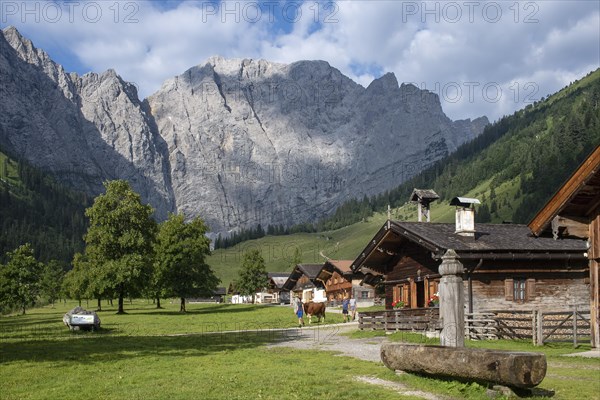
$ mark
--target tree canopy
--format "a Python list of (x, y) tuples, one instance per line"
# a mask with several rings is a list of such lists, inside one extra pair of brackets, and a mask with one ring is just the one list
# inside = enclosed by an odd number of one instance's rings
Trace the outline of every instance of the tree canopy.
[(22, 314), (25, 314), (26, 308), (34, 304), (37, 299), (40, 292), (40, 276), (43, 269), (43, 265), (35, 259), (33, 249), (29, 243), (18, 247), (16, 250), (7, 253), (8, 261), (6, 265), (0, 265), (0, 305), (4, 308), (13, 308), (18, 307), (22, 310)]
[(167, 220), (160, 224), (154, 248), (155, 252), (154, 273), (154, 282), (158, 299), (160, 294), (179, 297), (181, 301), (180, 311), (185, 313), (185, 298), (197, 296), (212, 296), (217, 286), (220, 281), (206, 262), (206, 258), (210, 253), (210, 241), (205, 235), (208, 229), (202, 219), (199, 217), (186, 224), (183, 215), (171, 214)]
[(148, 281), (151, 274), (153, 243), (157, 228), (156, 223), (152, 218), (153, 210), (151, 206), (142, 204), (140, 196), (132, 190), (128, 182), (121, 180), (105, 182), (106, 193), (99, 195), (92, 206), (86, 210), (86, 215), (89, 219), (90, 225), (84, 239), (86, 244), (85, 253), (79, 261), (84, 263), (81, 268), (90, 268), (88, 275), (89, 283), (97, 295), (99, 291), (111, 291), (119, 298), (118, 313), (123, 313), (123, 300), (125, 296), (133, 296), (139, 294), (144, 283)]
[(244, 253), (240, 272), (236, 287), (242, 295), (252, 295), (252, 301), (254, 304), (256, 292), (260, 290), (268, 285), (268, 278), (265, 265), (265, 262), (259, 250), (253, 249), (254, 250), (249, 250)]

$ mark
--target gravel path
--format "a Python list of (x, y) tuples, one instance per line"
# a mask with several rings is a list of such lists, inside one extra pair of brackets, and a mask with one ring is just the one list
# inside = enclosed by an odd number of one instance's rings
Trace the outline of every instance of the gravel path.
[(358, 325), (357, 321), (351, 323), (327, 325), (311, 327), (305, 327), (292, 330), (292, 334), (284, 335), (284, 339), (268, 346), (273, 347), (289, 347), (301, 349), (309, 349), (338, 352), (344, 355), (353, 357), (368, 361), (377, 362), (381, 362), (380, 355), (380, 345), (388, 339), (384, 337), (378, 337), (366, 339), (351, 339), (346, 336), (342, 336), (341, 333), (356, 330)]
[[(364, 339), (352, 339), (341, 334), (357, 329), (358, 322), (351, 323), (306, 327), (289, 330), (285, 337), (276, 343), (270, 344), (269, 347), (289, 347), (299, 349), (330, 351), (338, 352), (342, 356), (348, 356), (368, 361), (381, 363), (380, 352), (381, 344), (389, 340), (385, 337), (376, 337)], [(385, 387), (407, 396), (412, 396), (429, 400), (450, 399), (447, 397), (412, 389), (398, 382), (387, 381), (379, 378), (364, 376), (357, 376), (357, 381)]]

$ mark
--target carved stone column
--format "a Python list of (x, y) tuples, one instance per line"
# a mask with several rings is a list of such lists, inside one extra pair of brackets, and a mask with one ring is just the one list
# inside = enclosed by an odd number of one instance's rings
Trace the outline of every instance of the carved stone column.
[(440, 317), (442, 321), (442, 331), (440, 337), (440, 342), (442, 346), (457, 347), (464, 347), (464, 289), (462, 275), (464, 269), (462, 264), (458, 259), (457, 253), (450, 248), (443, 256), (439, 271), (442, 276), (439, 285), (440, 311)]

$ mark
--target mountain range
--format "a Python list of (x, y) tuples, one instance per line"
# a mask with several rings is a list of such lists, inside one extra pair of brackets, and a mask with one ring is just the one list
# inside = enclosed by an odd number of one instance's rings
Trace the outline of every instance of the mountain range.
[(201, 215), (215, 233), (258, 225), (289, 225), (314, 221), (331, 213), (347, 199), (369, 196), (389, 190), (456, 150), (460, 145), (477, 137), (488, 123), (486, 116), (471, 120), (452, 121), (443, 113), (438, 95), (407, 84), (399, 84), (395, 76), (388, 73), (364, 88), (324, 61), (301, 61), (290, 64), (280, 64), (261, 60), (212, 58), (165, 82), (157, 92), (141, 100), (134, 84), (126, 82), (113, 70), (82, 75), (67, 72), (14, 28), (8, 27), (0, 35), (0, 147), (14, 157), (21, 158), (54, 175), (58, 181), (91, 195), (101, 193), (104, 179), (125, 179), (155, 208), (157, 219), (164, 219), (169, 212), (182, 212), (189, 218)]

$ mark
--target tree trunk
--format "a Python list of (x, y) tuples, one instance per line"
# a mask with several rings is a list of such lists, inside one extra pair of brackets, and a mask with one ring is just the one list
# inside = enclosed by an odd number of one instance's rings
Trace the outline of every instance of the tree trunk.
[(162, 307), (161, 308), (160, 298), (158, 295), (156, 298), (156, 307), (157, 309), (161, 309)]
[(110, 306), (113, 306), (113, 300), (111, 297), (110, 302)]
[(24, 303), (22, 306), (22, 315), (25, 315), (26, 313), (26, 306)]
[(82, 305), (81, 299), (78, 299), (79, 307), (83, 306)]
[(97, 302), (97, 311), (102, 311), (101, 304), (101, 299), (102, 298), (98, 297)]
[(121, 293), (119, 293), (118, 304), (118, 309), (117, 314), (125, 314), (124, 309), (124, 295), (121, 291)]
[(182, 297), (179, 299), (181, 300), (180, 307), (180, 312), (186, 313), (185, 299), (186, 298)]

